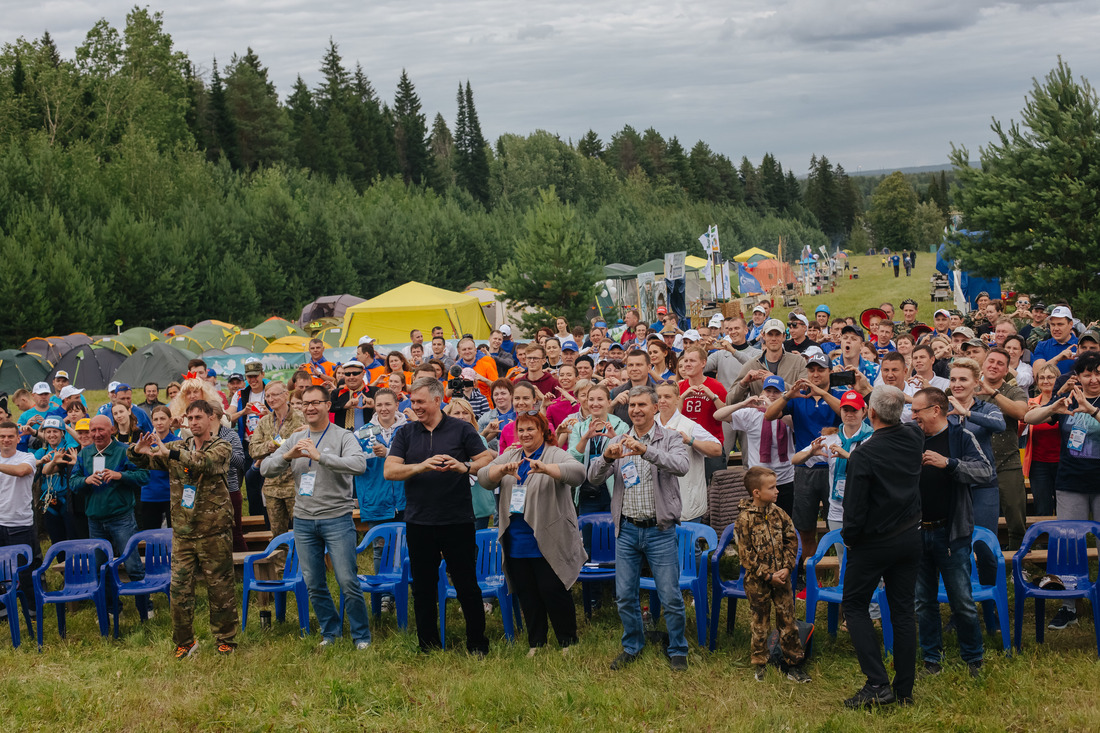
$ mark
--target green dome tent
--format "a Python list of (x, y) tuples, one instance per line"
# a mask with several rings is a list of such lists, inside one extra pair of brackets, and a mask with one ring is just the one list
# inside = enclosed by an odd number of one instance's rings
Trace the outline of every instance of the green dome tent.
[(149, 343), (161, 340), (162, 336), (159, 331), (144, 327), (134, 327), (124, 331), (115, 338), (124, 344), (134, 351)]
[(293, 336), (308, 337), (306, 333), (293, 324), (286, 320), (278, 317), (271, 317), (250, 330), (255, 333), (270, 341), (287, 336)]
[(261, 353), (268, 345), (269, 341), (262, 336), (254, 332), (246, 330), (231, 334), (225, 338), (220, 348), (225, 349), (232, 347), (243, 347), (250, 353)]
[(101, 348), (110, 350), (128, 356), (133, 352), (133, 348), (125, 344), (116, 337), (110, 336), (100, 338), (93, 342), (93, 348)]
[(200, 352), (210, 349), (217, 348), (221, 348), (223, 343), (228, 336), (232, 334), (232, 330), (215, 324), (209, 324), (202, 326), (198, 326), (186, 334), (185, 336), (197, 342), (201, 347)]
[(130, 385), (138, 391), (145, 383), (152, 382), (165, 386), (172, 381), (178, 381), (186, 370), (187, 363), (193, 355), (162, 342), (153, 342), (135, 351), (115, 372), (113, 380)]
[(21, 388), (30, 389), (36, 382), (45, 381), (50, 370), (48, 362), (38, 354), (22, 352), (16, 349), (0, 350), (0, 390), (10, 394)]
[(72, 385), (81, 389), (101, 390), (106, 389), (116, 370), (125, 362), (127, 355), (104, 348), (95, 348), (90, 345), (83, 345), (69, 351), (58, 361), (50, 375), (50, 381), (59, 369), (67, 371)]

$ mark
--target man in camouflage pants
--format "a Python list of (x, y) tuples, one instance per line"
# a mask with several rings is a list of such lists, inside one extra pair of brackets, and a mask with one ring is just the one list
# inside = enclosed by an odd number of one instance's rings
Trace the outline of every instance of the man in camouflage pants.
[(788, 665), (787, 677), (796, 682), (810, 682), (810, 677), (800, 668), (805, 656), (796, 625), (791, 575), (795, 567), (798, 542), (792, 519), (774, 503), (778, 497), (775, 472), (757, 465), (746, 472), (744, 481), (753, 498), (741, 500), (735, 527), (739, 559), (745, 570), (744, 586), (751, 610), (751, 662), (755, 668), (755, 679), (760, 682), (764, 679), (768, 657), (766, 643), (770, 630), (771, 609), (774, 604), (782, 654)]
[(185, 440), (161, 444), (155, 434), (146, 434), (130, 449), (136, 464), (169, 472), (173, 537), (171, 603), (175, 657), (181, 659), (192, 656), (197, 648), (193, 628), (196, 574), (201, 573), (207, 586), (211, 629), (218, 643), (217, 652), (229, 655), (236, 647), (234, 640), (239, 621), (236, 599), (232, 546), (233, 510), (226, 479), (231, 457), (231, 444), (213, 435), (217, 427), (214, 407), (204, 400), (196, 400), (187, 409), (188, 426), (193, 435)]

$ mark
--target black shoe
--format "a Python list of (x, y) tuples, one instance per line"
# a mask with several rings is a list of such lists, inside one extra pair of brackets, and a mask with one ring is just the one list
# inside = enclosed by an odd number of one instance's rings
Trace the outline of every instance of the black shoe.
[(1047, 629), (1060, 630), (1078, 624), (1076, 611), (1071, 611), (1063, 606), (1058, 611), (1048, 625)]
[(844, 701), (844, 705), (849, 708), (855, 709), (887, 705), (896, 702), (896, 697), (892, 688), (888, 685), (874, 686), (868, 683), (853, 696)]
[(983, 664), (983, 660), (977, 660), (979, 661), (972, 662), (968, 664), (968, 668), (970, 676), (976, 679), (980, 677), (981, 671)]
[(904, 707), (912, 706), (914, 703), (913, 696), (896, 696), (895, 692), (896, 700), (896, 705)]
[(669, 666), (674, 671), (686, 671), (688, 668), (688, 660), (686, 655), (677, 655), (669, 657)]
[(811, 677), (799, 666), (788, 667), (786, 675), (789, 680), (799, 683), (808, 683), (812, 681)]
[(632, 654), (624, 650), (610, 663), (610, 669), (615, 670), (619, 670), (636, 661), (640, 655), (636, 654)]
[(920, 674), (923, 677), (938, 675), (942, 672), (942, 665), (938, 663), (929, 661), (924, 661), (922, 670)]
[(766, 674), (767, 665), (756, 665), (754, 672), (754, 681), (764, 681)]

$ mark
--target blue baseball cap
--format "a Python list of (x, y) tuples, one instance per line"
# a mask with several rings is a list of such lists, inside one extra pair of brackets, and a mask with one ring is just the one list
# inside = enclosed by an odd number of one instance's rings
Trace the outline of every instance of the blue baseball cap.
[(780, 391), (785, 391), (785, 383), (782, 377), (776, 375), (772, 375), (765, 378), (763, 385), (763, 389), (774, 388)]
[(575, 340), (571, 339), (566, 339), (561, 342), (561, 351), (571, 351), (575, 352), (579, 351), (578, 345)]
[(595, 327), (603, 328), (607, 328), (607, 323), (604, 321), (597, 321), (594, 326)]
[(124, 383), (120, 383), (115, 386), (114, 392), (116, 393), (122, 391), (133, 391), (130, 385)]
[(815, 313), (823, 312), (827, 314), (832, 314), (828, 306), (824, 304), (819, 304), (815, 309)]

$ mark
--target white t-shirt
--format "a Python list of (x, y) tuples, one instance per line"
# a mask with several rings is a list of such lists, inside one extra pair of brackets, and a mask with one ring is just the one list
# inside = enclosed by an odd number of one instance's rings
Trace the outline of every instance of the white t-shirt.
[(6, 458), (0, 456), (0, 464), (9, 465), (28, 464), (32, 470), (27, 476), (18, 477), (0, 472), (0, 526), (9, 527), (27, 527), (33, 525), (33, 495), (32, 491), (36, 461), (32, 454), (16, 450), (13, 456)]
[[(246, 439), (250, 439), (263, 415), (255, 412), (251, 410), (247, 410), (239, 419), (245, 420), (245, 435)], [(248, 404), (257, 404), (264, 407), (264, 400), (265, 392), (252, 390), (249, 395)], [(242, 390), (235, 394), (231, 403), (235, 409), (239, 409), (246, 406), (240, 404)]]
[[(919, 391), (924, 388), (923, 383), (915, 377), (911, 377), (906, 383), (903, 391), (911, 399)], [(950, 381), (945, 378), (937, 376), (933, 376), (929, 381), (931, 387), (938, 388), (946, 393), (950, 394)], [(906, 403), (903, 409), (901, 418), (903, 422), (910, 422), (913, 420), (911, 403)]]
[[(824, 437), (824, 448), (828, 456), (830, 497), (827, 520), (831, 522), (840, 522), (843, 518), (843, 498), (846, 480), (837, 483), (835, 475), (836, 464), (838, 457), (832, 454), (829, 447), (833, 445), (843, 445), (839, 432), (845, 429), (842, 424), (836, 433)], [(855, 448), (856, 443), (851, 448)]]
[[(762, 411), (751, 407), (738, 410), (729, 419), (731, 429), (744, 432), (744, 440), (742, 454), (744, 467), (749, 468), (759, 465), (775, 470), (777, 485), (794, 482), (794, 468), (789, 459), (795, 454), (793, 439), (794, 432), (792, 427), (787, 426), (787, 461), (780, 461), (778, 455), (778, 441), (773, 441), (771, 452), (768, 461), (760, 461), (761, 432), (765, 422)], [(777, 426), (769, 425), (767, 427), (774, 431)]]
[[(682, 504), (681, 520), (694, 520), (707, 512), (707, 490), (705, 476), (704, 456), (689, 447), (689, 470), (684, 476), (678, 477)], [(667, 423), (662, 423), (660, 413), (655, 418), (662, 428), (684, 432), (694, 437), (696, 443), (719, 443), (716, 439), (704, 428), (678, 411), (672, 415)]]

